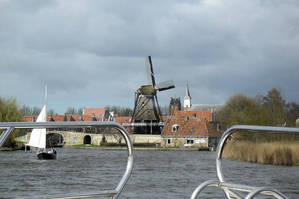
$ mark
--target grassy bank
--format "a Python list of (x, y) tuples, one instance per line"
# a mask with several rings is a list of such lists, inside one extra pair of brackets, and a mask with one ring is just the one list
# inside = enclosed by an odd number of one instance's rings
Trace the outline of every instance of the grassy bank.
[(279, 165), (290, 166), (299, 166), (299, 141), (289, 142), (285, 141), (277, 142), (267, 142), (259, 143), (248, 141), (231, 141), (225, 145), (223, 154), (223, 158), (234, 160), (265, 164)]

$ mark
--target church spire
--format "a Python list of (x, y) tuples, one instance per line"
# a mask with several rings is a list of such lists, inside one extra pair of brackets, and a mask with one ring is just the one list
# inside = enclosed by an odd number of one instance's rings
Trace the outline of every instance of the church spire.
[(184, 98), (184, 109), (187, 110), (187, 109), (191, 108), (191, 96), (190, 95), (188, 82), (187, 81), (186, 94)]
[(188, 80), (187, 82), (186, 93), (186, 97), (189, 97), (191, 99), (190, 93), (189, 90)]

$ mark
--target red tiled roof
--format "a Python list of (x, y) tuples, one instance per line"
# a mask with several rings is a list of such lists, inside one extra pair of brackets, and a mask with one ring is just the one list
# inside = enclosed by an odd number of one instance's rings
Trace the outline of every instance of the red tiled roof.
[(93, 121), (93, 116), (87, 115), (82, 115), (83, 122), (84, 121)]
[(100, 117), (104, 116), (105, 112), (107, 109), (105, 108), (84, 108), (83, 113), (83, 115), (93, 116), (94, 114), (97, 118)]
[[(83, 118), (83, 121), (92, 121), (92, 116), (83, 116), (75, 114), (73, 115), (47, 115), (47, 121), (52, 121), (54, 120), (55, 122), (64, 121), (64, 120), (66, 116), (66, 121), (82, 121)], [(29, 116), (24, 116), (22, 119), (23, 122), (35, 122), (38, 116), (39, 115), (27, 115)], [(72, 118), (73, 120), (70, 119)]]
[[(83, 119), (81, 115), (78, 114), (67, 115), (69, 120), (71, 116), (75, 121), (82, 121), (82, 119)], [(68, 120), (68, 121), (70, 121)]]
[(49, 116), (48, 114), (47, 119), (47, 121), (50, 121), (52, 119), (57, 122), (60, 121), (64, 121), (64, 115), (51, 115)]
[(115, 121), (118, 123), (122, 124), (123, 123), (129, 123), (131, 119), (131, 117), (129, 116), (118, 116), (120, 117), (115, 117)]
[[(173, 116), (171, 117), (170, 117), (168, 121), (167, 121), (162, 133), (162, 136), (172, 136), (176, 137), (193, 136), (220, 136), (219, 132), (217, 132), (217, 128), (212, 125), (204, 118), (199, 118), (184, 116)], [(172, 129), (173, 125), (178, 125), (179, 127), (177, 131), (178, 132), (172, 132)]]
[(37, 120), (38, 115), (26, 115), (28, 116), (24, 116), (22, 119), (22, 122), (35, 122), (36, 118)]
[[(28, 116), (23, 116), (22, 121), (25, 122), (35, 122), (38, 116), (39, 115), (26, 115)], [(47, 115), (47, 121), (51, 121), (51, 117), (54, 121), (63, 121), (64, 117), (64, 115)]]
[(188, 116), (189, 118), (193, 117), (194, 118), (198, 118), (205, 119), (210, 122), (211, 121), (211, 117), (212, 115), (210, 111), (175, 111), (174, 114), (174, 116)]

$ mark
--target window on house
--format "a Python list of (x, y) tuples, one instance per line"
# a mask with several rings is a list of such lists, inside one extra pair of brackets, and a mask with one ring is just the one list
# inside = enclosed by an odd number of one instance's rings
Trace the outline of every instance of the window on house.
[(167, 144), (171, 144), (171, 139), (169, 137), (167, 140)]
[(192, 139), (187, 139), (186, 143), (187, 141), (187, 144), (194, 144), (194, 140)]
[(172, 124), (172, 132), (177, 132), (179, 128), (179, 125), (178, 124), (174, 124), (173, 126)]
[(197, 116), (195, 112), (193, 115), (193, 118), (197, 118), (195, 117)]

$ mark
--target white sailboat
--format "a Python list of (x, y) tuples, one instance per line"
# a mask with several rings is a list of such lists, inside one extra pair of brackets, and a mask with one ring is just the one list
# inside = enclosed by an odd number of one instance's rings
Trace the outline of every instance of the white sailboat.
[[(37, 158), (40, 159), (56, 159), (56, 152), (53, 148), (49, 150), (47, 150), (46, 145), (46, 128), (41, 128), (39, 129), (33, 129), (31, 133), (29, 143), (25, 145), (27, 145), (31, 147), (35, 147), (38, 148), (37, 153)], [(46, 122), (47, 120), (47, 113), (46, 108), (47, 110), (47, 105), (45, 104), (42, 109), (36, 121), (37, 122)], [(47, 86), (46, 88), (46, 100), (47, 98)]]

